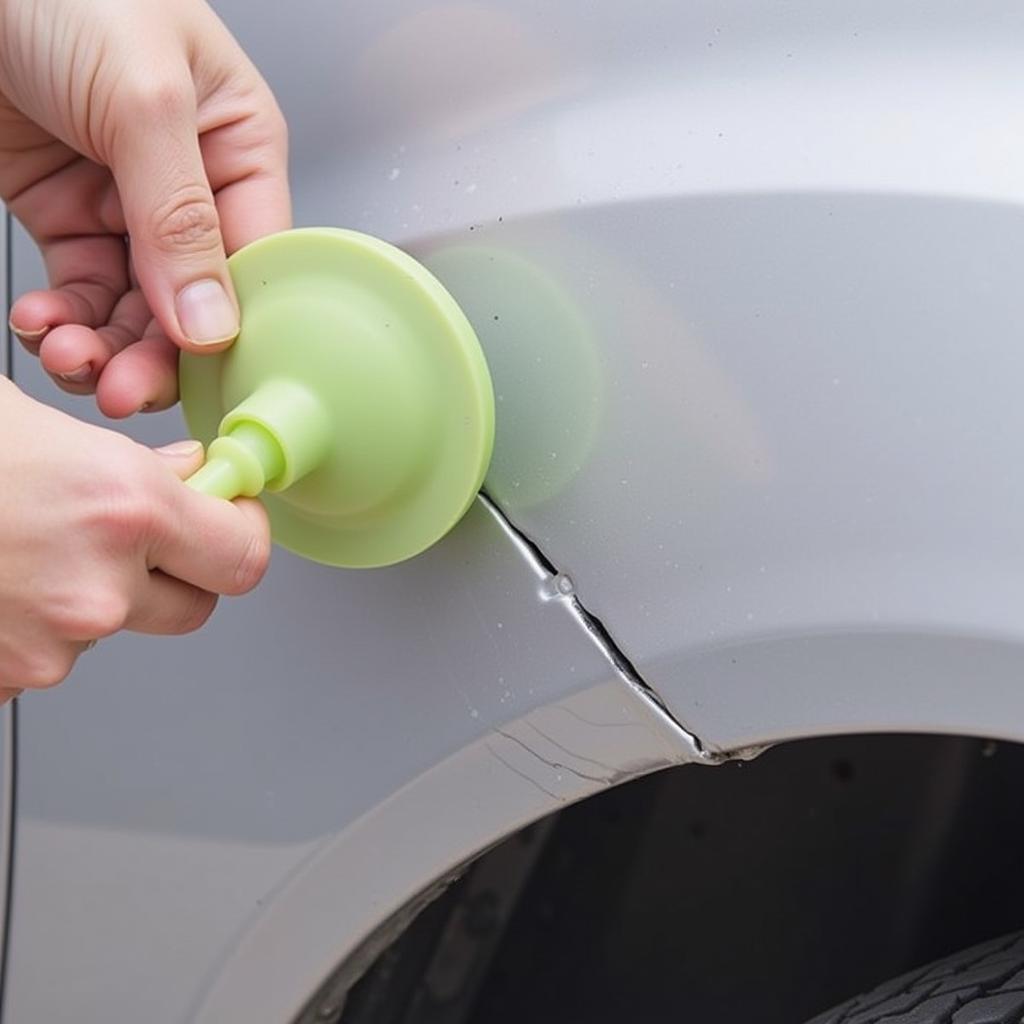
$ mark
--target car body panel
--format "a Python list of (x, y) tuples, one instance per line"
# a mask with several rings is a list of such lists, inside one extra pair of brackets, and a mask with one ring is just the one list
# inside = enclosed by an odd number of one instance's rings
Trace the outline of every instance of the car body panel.
[[(499, 422), (488, 494), (442, 544), (404, 566), (364, 573), (327, 569), (276, 551), (268, 579), (251, 597), (225, 602), (208, 628), (184, 641), (118, 636), (83, 657), (67, 687), (21, 699), (16, 871), (5, 1022), (282, 1020), (301, 1011), (332, 968), (432, 881), (523, 822), (639, 773), (795, 736), (869, 729), (939, 730), (1024, 738), (1019, 693), (1022, 587), (1019, 459), (1020, 204), (1024, 190), (1020, 47), (1024, 13), (1009, 1), (840, 4), (649, 0), (628, 15), (589, 4), (390, 2), (355, 7), (322, 0), (287, 6), (229, 0), (216, 6), (272, 83), (291, 124), (296, 221), (350, 226), (394, 240), (431, 265), (469, 312), (494, 373)], [(98, 421), (89, 403), (59, 397), (25, 353), (16, 353), (14, 378), (32, 394)], [(147, 444), (173, 440), (184, 431), (175, 412), (124, 425)], [(15, 292), (41, 283), (39, 260), (23, 234), (15, 243)]]
[[(244, 599), (223, 602), (208, 628), (184, 640), (119, 635), (84, 655), (67, 686), (20, 700), (18, 818), (13, 929), (5, 1012), (9, 1021), (125, 1019), (141, 1013), (154, 1022), (192, 1019), (222, 965), (268, 907), (287, 914), (288, 898), (277, 891), (387, 798), (511, 723), (595, 688), (609, 687), (659, 734), (665, 714), (623, 678), (573, 606), (484, 503), (478, 502), (452, 534), (425, 555), (389, 570), (348, 571), (319, 566), (278, 550), (262, 587)], [(493, 808), (499, 820), (522, 820), (522, 802), (537, 815), (573, 797), (523, 780), (521, 767), (499, 750), (490, 772), (512, 779), (507, 802), (496, 787)], [(597, 781), (577, 780), (573, 795), (684, 758), (691, 752), (686, 734), (675, 729), (675, 746), (658, 740), (644, 758), (626, 744)], [(477, 849), (436, 814), (408, 838), (413, 852), (431, 833), (451, 865)], [(322, 966), (358, 936), (353, 921), (324, 922)], [(15, 377), (28, 391), (52, 399), (51, 388), (28, 355), (16, 354)], [(170, 415), (134, 423), (152, 440), (180, 435), (177, 420)], [(311, 992), (284, 985), (282, 962), (273, 984), (276, 1001), (290, 999), (296, 1012)], [(413, 869), (434, 862), (420, 858), (392, 897), (398, 903), (423, 883)], [(19, 268), (33, 263), (27, 241), (19, 239)], [(304, 983), (316, 959), (291, 964)], [(270, 997), (250, 975), (250, 997)], [(48, 964), (66, 965), (55, 987)], [(495, 837), (468, 831), (482, 846)]]
[[(1024, 217), (1013, 203), (884, 195), (757, 195), (633, 203), (563, 218), (556, 236), (551, 217), (507, 231), (518, 253), (570, 275), (578, 295), (592, 282), (594, 343), (615, 386), (589, 454), (575, 478), (554, 498), (524, 506), (525, 471), (491, 476), (488, 490), (509, 517), (573, 578), (594, 611), (608, 624), (644, 678), (706, 743), (724, 749), (828, 732), (908, 729), (1021, 737), (1019, 685), (1024, 647), (1024, 476), (1014, 470), (1024, 430), (1021, 267), (1024, 263)], [(673, 260), (643, 244), (661, 232), (673, 240)], [(449, 281), (473, 313), (472, 289)], [(1018, 167), (1024, 182), (1024, 133)]]
[(650, 771), (692, 761), (693, 752), (675, 724), (637, 691), (611, 680), (538, 708), (482, 737), (420, 775), (318, 849), (286, 882), (246, 933), (206, 994), (195, 1020), (207, 1024), (233, 1019), (291, 1020), (303, 1001), (307, 1007), (301, 1021), (330, 1019), (328, 1009), (342, 1004), (344, 991), (367, 965), (367, 955), (380, 950), (400, 929), (392, 923), (409, 901), (459, 870), (452, 852), (476, 853), (513, 828), (524, 826), (560, 807)]
[(305, 159), (345, 170), (312, 175), (296, 204), (301, 218), (329, 218), (399, 239), (436, 270), (473, 318), (495, 373), (500, 425), (488, 493), (576, 586), (677, 717), (718, 750), (836, 731), (915, 729), (1021, 738), (1017, 696), (1022, 628), (1021, 476), (1013, 471), (1022, 424), (1019, 268), (1022, 262), (1024, 13), (1000, 0), (975, 5), (872, 2), (827, 7), (805, 0), (770, 10), (749, 0), (648, 4), (630, 17), (578, 3), (382, 4), (356, 18), (325, 3), (314, 11), (338, 59), (296, 79), (280, 49), (266, 46), (269, 25), (286, 34), (283, 13), (232, 22), (276, 78)]

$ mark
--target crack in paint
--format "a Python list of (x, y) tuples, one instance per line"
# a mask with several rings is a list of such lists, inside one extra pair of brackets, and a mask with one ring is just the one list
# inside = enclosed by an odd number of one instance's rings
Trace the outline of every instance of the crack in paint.
[(574, 768), (566, 764), (547, 758), (534, 748), (509, 732), (499, 729), (495, 729), (497, 734), (514, 743), (547, 766), (558, 771), (565, 771), (579, 778), (602, 784), (608, 784), (614, 776), (614, 772), (601, 776), (589, 774)]
[(536, 732), (546, 741), (574, 759), (588, 763), (599, 769), (614, 773), (615, 769), (610, 765), (585, 756), (577, 753), (560, 743), (541, 729), (535, 724), (527, 718), (523, 718), (522, 724)]
[(552, 799), (562, 804), (566, 803), (566, 798), (558, 794), (547, 788), (534, 778), (528, 774), (516, 767), (498, 752), (490, 742), (486, 742), (485, 745), (490, 754), (510, 771), (532, 785)]
[[(726, 753), (710, 750), (697, 734), (687, 727), (673, 714), (660, 694), (640, 673), (633, 662), (614, 638), (604, 622), (588, 609), (574, 588), (571, 592), (559, 595), (560, 601), (565, 604), (619, 676), (639, 697), (652, 706), (652, 711), (668, 723), (682, 743), (689, 749), (690, 760), (696, 763), (713, 765), (736, 759), (748, 759), (761, 751), (755, 749)], [(486, 492), (480, 491), (479, 499), (543, 581), (556, 581), (565, 575), (536, 542), (512, 522), (508, 516)]]

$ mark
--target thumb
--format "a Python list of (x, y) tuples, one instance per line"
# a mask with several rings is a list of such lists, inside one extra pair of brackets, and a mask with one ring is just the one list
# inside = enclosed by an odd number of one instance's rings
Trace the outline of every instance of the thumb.
[(227, 266), (217, 209), (204, 167), (197, 131), (195, 92), (190, 78), (180, 84), (150, 87), (143, 98), (121, 113), (118, 136), (109, 163), (119, 192), (130, 241), (133, 268), (153, 314), (169, 338), (184, 349), (210, 351), (225, 347), (239, 331), (239, 316)]
[(154, 449), (172, 471), (182, 480), (186, 479), (201, 467), (204, 461), (203, 446), (198, 440), (182, 440)]

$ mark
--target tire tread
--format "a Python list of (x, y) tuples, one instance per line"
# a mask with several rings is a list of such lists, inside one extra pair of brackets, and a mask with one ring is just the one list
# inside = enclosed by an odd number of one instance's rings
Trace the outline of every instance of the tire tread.
[(1016, 933), (977, 945), (936, 962), (908, 972), (815, 1017), (807, 1024), (1022, 1024), (1024, 1020), (1024, 933)]

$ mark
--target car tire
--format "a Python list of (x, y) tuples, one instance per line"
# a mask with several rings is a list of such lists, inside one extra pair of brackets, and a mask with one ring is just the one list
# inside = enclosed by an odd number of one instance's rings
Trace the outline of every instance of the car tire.
[(1015, 933), (965, 950), (902, 975), (813, 1018), (808, 1024), (1019, 1024), (1024, 1018), (1024, 933)]

